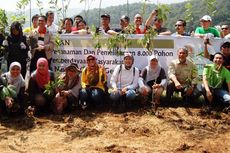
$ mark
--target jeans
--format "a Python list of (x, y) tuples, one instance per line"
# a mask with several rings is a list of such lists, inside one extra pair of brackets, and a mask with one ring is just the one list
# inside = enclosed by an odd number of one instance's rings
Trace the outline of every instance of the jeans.
[(102, 89), (98, 88), (89, 88), (85, 89), (81, 89), (80, 92), (80, 98), (81, 102), (85, 101), (87, 104), (91, 104), (98, 105), (102, 104), (104, 97), (104, 91)]
[[(220, 102), (229, 104), (230, 102), (230, 95), (226, 90), (218, 88), (217, 89), (210, 87), (209, 87), (213, 95), (213, 96), (217, 98), (217, 100), (220, 100)], [(202, 88), (203, 94), (205, 98), (206, 102), (208, 102), (206, 95), (206, 91), (204, 87), (204, 85), (202, 85)]]
[[(136, 96), (136, 92), (133, 90), (128, 90), (124, 96), (126, 97), (124, 97), (127, 103), (128, 102), (133, 102), (131, 101), (135, 100)], [(121, 91), (117, 91), (119, 92), (114, 92), (110, 93), (110, 98), (113, 102), (118, 103), (121, 98), (122, 98)]]

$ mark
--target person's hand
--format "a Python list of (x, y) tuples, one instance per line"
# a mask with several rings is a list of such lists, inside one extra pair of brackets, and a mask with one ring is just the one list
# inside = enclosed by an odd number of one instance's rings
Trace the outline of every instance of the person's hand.
[(211, 91), (207, 91), (206, 95), (209, 102), (211, 103), (213, 99), (213, 97)]
[(10, 97), (6, 97), (5, 100), (5, 104), (7, 108), (11, 108), (13, 105), (13, 99)]
[(41, 51), (45, 49), (45, 46), (41, 45), (37, 45), (39, 46), (36, 48), (36, 50)]
[(152, 12), (152, 15), (157, 16), (158, 14), (158, 12), (155, 8)]
[(190, 96), (192, 94), (193, 90), (193, 88), (191, 87), (187, 89), (186, 94), (186, 95)]
[(127, 88), (122, 88), (121, 93), (122, 95), (126, 94)]
[(149, 94), (148, 93), (147, 87), (143, 86), (144, 87), (141, 87), (142, 94), (145, 96)]
[(160, 88), (162, 86), (159, 84), (154, 84), (152, 87), (153, 89)]
[(20, 44), (21, 49), (26, 49), (26, 45), (22, 42)]
[(4, 40), (2, 44), (4, 46), (8, 46), (9, 45), (7, 40)]
[(176, 82), (175, 85), (176, 89), (180, 90), (181, 88), (182, 90), (182, 85), (178, 82)]
[(67, 96), (70, 95), (70, 92), (68, 91), (63, 90), (61, 93), (63, 96)]

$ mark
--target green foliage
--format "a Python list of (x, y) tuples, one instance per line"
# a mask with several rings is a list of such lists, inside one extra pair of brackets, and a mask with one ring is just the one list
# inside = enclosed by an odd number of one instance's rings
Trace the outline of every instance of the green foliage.
[(43, 14), (42, 11), (44, 10), (43, 3), (41, 0), (36, 0), (36, 4), (38, 8), (41, 15)]
[(217, 4), (216, 0), (203, 0), (204, 2), (203, 3), (207, 5), (206, 11), (207, 9), (207, 14), (212, 15), (210, 16), (214, 16), (216, 12), (216, 2)]
[(2, 85), (2, 87), (0, 88), (2, 88), (0, 92), (0, 99), (4, 101), (6, 97), (15, 98), (17, 97), (16, 88), (15, 86), (8, 84), (7, 80), (5, 78), (4, 81), (4, 85)]
[(187, 23), (191, 22), (193, 19), (193, 14), (192, 5), (190, 1), (188, 1), (185, 5), (185, 10), (186, 8), (185, 13), (185, 14), (184, 18)]
[(7, 18), (5, 10), (0, 9), (0, 32), (4, 33), (5, 31), (5, 29), (8, 25)]
[(160, 19), (164, 21), (168, 20), (167, 19), (167, 17), (169, 13), (170, 9), (168, 5), (163, 4), (159, 4), (157, 7), (158, 13), (157, 12), (158, 16), (157, 14), (158, 19)]
[(143, 39), (141, 39), (137, 42), (143, 45), (142, 46), (148, 50), (148, 51), (152, 51), (153, 47), (154, 49), (153, 42), (154, 41), (152, 41), (155, 36), (157, 36), (157, 32), (152, 28), (148, 28), (150, 29), (147, 29), (146, 33), (144, 35)]
[(102, 48), (102, 44), (101, 43), (102, 37), (97, 30), (97, 29), (93, 24), (91, 29), (93, 34), (93, 40), (95, 41), (94, 44), (95, 44), (94, 47), (95, 49), (100, 50)]
[(53, 81), (49, 81), (47, 85), (45, 85), (45, 89), (44, 94), (51, 96), (51, 97), (54, 96), (55, 92), (56, 89), (60, 89), (64, 87), (65, 83), (64, 84), (64, 80), (58, 78)]

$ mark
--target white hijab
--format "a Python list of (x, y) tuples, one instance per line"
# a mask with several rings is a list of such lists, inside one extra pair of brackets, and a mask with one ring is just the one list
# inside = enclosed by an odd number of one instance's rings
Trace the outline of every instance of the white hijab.
[(25, 81), (22, 76), (20, 73), (20, 75), (16, 77), (12, 77), (10, 72), (14, 66), (18, 66), (20, 69), (21, 71), (21, 64), (18, 62), (12, 62), (10, 65), (9, 70), (10, 71), (5, 74), (7, 80), (9, 84), (14, 85), (16, 88), (17, 95), (18, 94), (21, 88), (24, 87), (25, 87)]
[(156, 59), (158, 62), (158, 57), (154, 55), (152, 55), (149, 60), (149, 65), (145, 68), (147, 69), (146, 82), (153, 80), (155, 80), (156, 82), (156, 80), (160, 74), (161, 66), (160, 68), (159, 62), (156, 68), (152, 69), (150, 65), (150, 63), (152, 59)]

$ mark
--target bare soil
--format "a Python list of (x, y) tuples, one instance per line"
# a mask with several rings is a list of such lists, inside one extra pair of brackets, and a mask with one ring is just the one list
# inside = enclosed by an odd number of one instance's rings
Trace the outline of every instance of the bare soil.
[(101, 110), (97, 111), (88, 110), (88, 111), (77, 110), (72, 113), (61, 115), (43, 115), (38, 117), (32, 118), (25, 116), (13, 117), (6, 119), (1, 119), (0, 124), (0, 153), (57, 153), (61, 152), (70, 153), (105, 153), (109, 152), (116, 153), (165, 153), (169, 152), (206, 153), (226, 153), (230, 152), (230, 118), (229, 114), (224, 113), (214, 110), (209, 114), (204, 114), (200, 113), (201, 108), (189, 107), (160, 107), (158, 116), (153, 114), (150, 108), (136, 108), (125, 113), (116, 114), (110, 111)]

